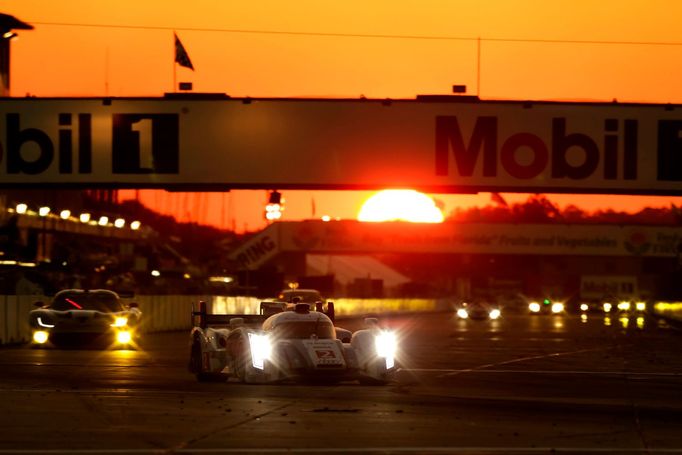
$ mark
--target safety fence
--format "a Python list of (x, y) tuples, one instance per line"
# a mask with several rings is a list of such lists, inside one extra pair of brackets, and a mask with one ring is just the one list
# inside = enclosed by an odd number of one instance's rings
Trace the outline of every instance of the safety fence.
[[(191, 319), (192, 304), (203, 300), (209, 304), (209, 312), (217, 314), (258, 314), (261, 300), (254, 297), (236, 296), (199, 296), (177, 295), (138, 295), (131, 299), (125, 299), (126, 303), (136, 301), (142, 313), (141, 327), (144, 332), (156, 332), (176, 330), (189, 330), (192, 324)], [(368, 314), (379, 314), (413, 312), (425, 312), (445, 310), (449, 307), (447, 302), (434, 299), (352, 299), (345, 298), (334, 300), (336, 316), (340, 318)], [(50, 302), (50, 297), (31, 295), (0, 295), (0, 344), (18, 344), (28, 342), (32, 336), (29, 324), (29, 312), (37, 307), (33, 306), (37, 301)]]

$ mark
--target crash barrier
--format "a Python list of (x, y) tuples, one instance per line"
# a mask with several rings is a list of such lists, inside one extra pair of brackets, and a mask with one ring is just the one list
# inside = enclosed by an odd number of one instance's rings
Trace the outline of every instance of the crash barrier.
[[(123, 299), (127, 302), (137, 302), (142, 313), (142, 332), (156, 332), (174, 330), (189, 330), (191, 326), (191, 318), (192, 304), (202, 300), (208, 302), (208, 312), (216, 314), (259, 314), (261, 298), (242, 296), (199, 296), (177, 295), (137, 295), (131, 299)], [(413, 312), (425, 312), (446, 310), (450, 308), (448, 301), (435, 299), (359, 299), (342, 298), (334, 300), (336, 316), (341, 318), (375, 313), (379, 314)], [(51, 297), (33, 295), (0, 295), (0, 345), (24, 343), (29, 341), (31, 336), (28, 320), (28, 313), (35, 308), (34, 303), (38, 301), (49, 302)]]
[(654, 303), (652, 311), (655, 315), (677, 325), (682, 325), (682, 302), (668, 302), (660, 301)]

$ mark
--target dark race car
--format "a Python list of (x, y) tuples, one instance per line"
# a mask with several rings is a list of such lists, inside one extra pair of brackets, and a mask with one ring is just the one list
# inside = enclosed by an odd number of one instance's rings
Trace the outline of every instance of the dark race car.
[(457, 306), (455, 310), (456, 316), (460, 319), (488, 320), (496, 320), (501, 316), (501, 312), (497, 305), (494, 305), (482, 300), (476, 300), (471, 302), (463, 302)]
[(50, 303), (36, 302), (38, 308), (29, 313), (29, 323), (33, 332), (32, 341), (34, 345), (46, 345), (59, 346), (88, 344), (121, 347), (128, 347), (134, 344), (141, 313), (136, 303), (124, 304), (117, 293), (109, 290), (97, 289), (93, 290), (69, 289), (58, 292)]
[(544, 314), (548, 314), (557, 315), (565, 313), (565, 306), (563, 302), (555, 300), (548, 298), (534, 300), (534, 299), (529, 300), (528, 304), (528, 308), (529, 314), (533, 315)]

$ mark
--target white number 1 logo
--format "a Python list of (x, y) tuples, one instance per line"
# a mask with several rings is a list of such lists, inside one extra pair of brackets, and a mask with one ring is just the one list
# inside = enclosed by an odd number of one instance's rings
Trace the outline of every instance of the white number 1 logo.
[(142, 119), (131, 126), (132, 131), (137, 132), (139, 139), (139, 167), (142, 169), (153, 170), (152, 139), (152, 135), (153, 119)]

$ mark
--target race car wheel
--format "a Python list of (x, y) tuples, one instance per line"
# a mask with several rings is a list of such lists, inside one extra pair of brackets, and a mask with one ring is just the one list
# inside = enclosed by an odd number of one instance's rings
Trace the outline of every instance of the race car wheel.
[(234, 361), (234, 370), (236, 375), (240, 382), (246, 382), (247, 371), (248, 365), (248, 360), (245, 353), (240, 354), (242, 355), (238, 355)]
[(201, 346), (199, 340), (195, 340), (192, 345), (191, 349), (189, 367), (190, 371), (194, 373), (199, 382), (221, 382), (226, 381), (227, 377), (226, 375), (220, 373), (204, 372), (201, 357)]

